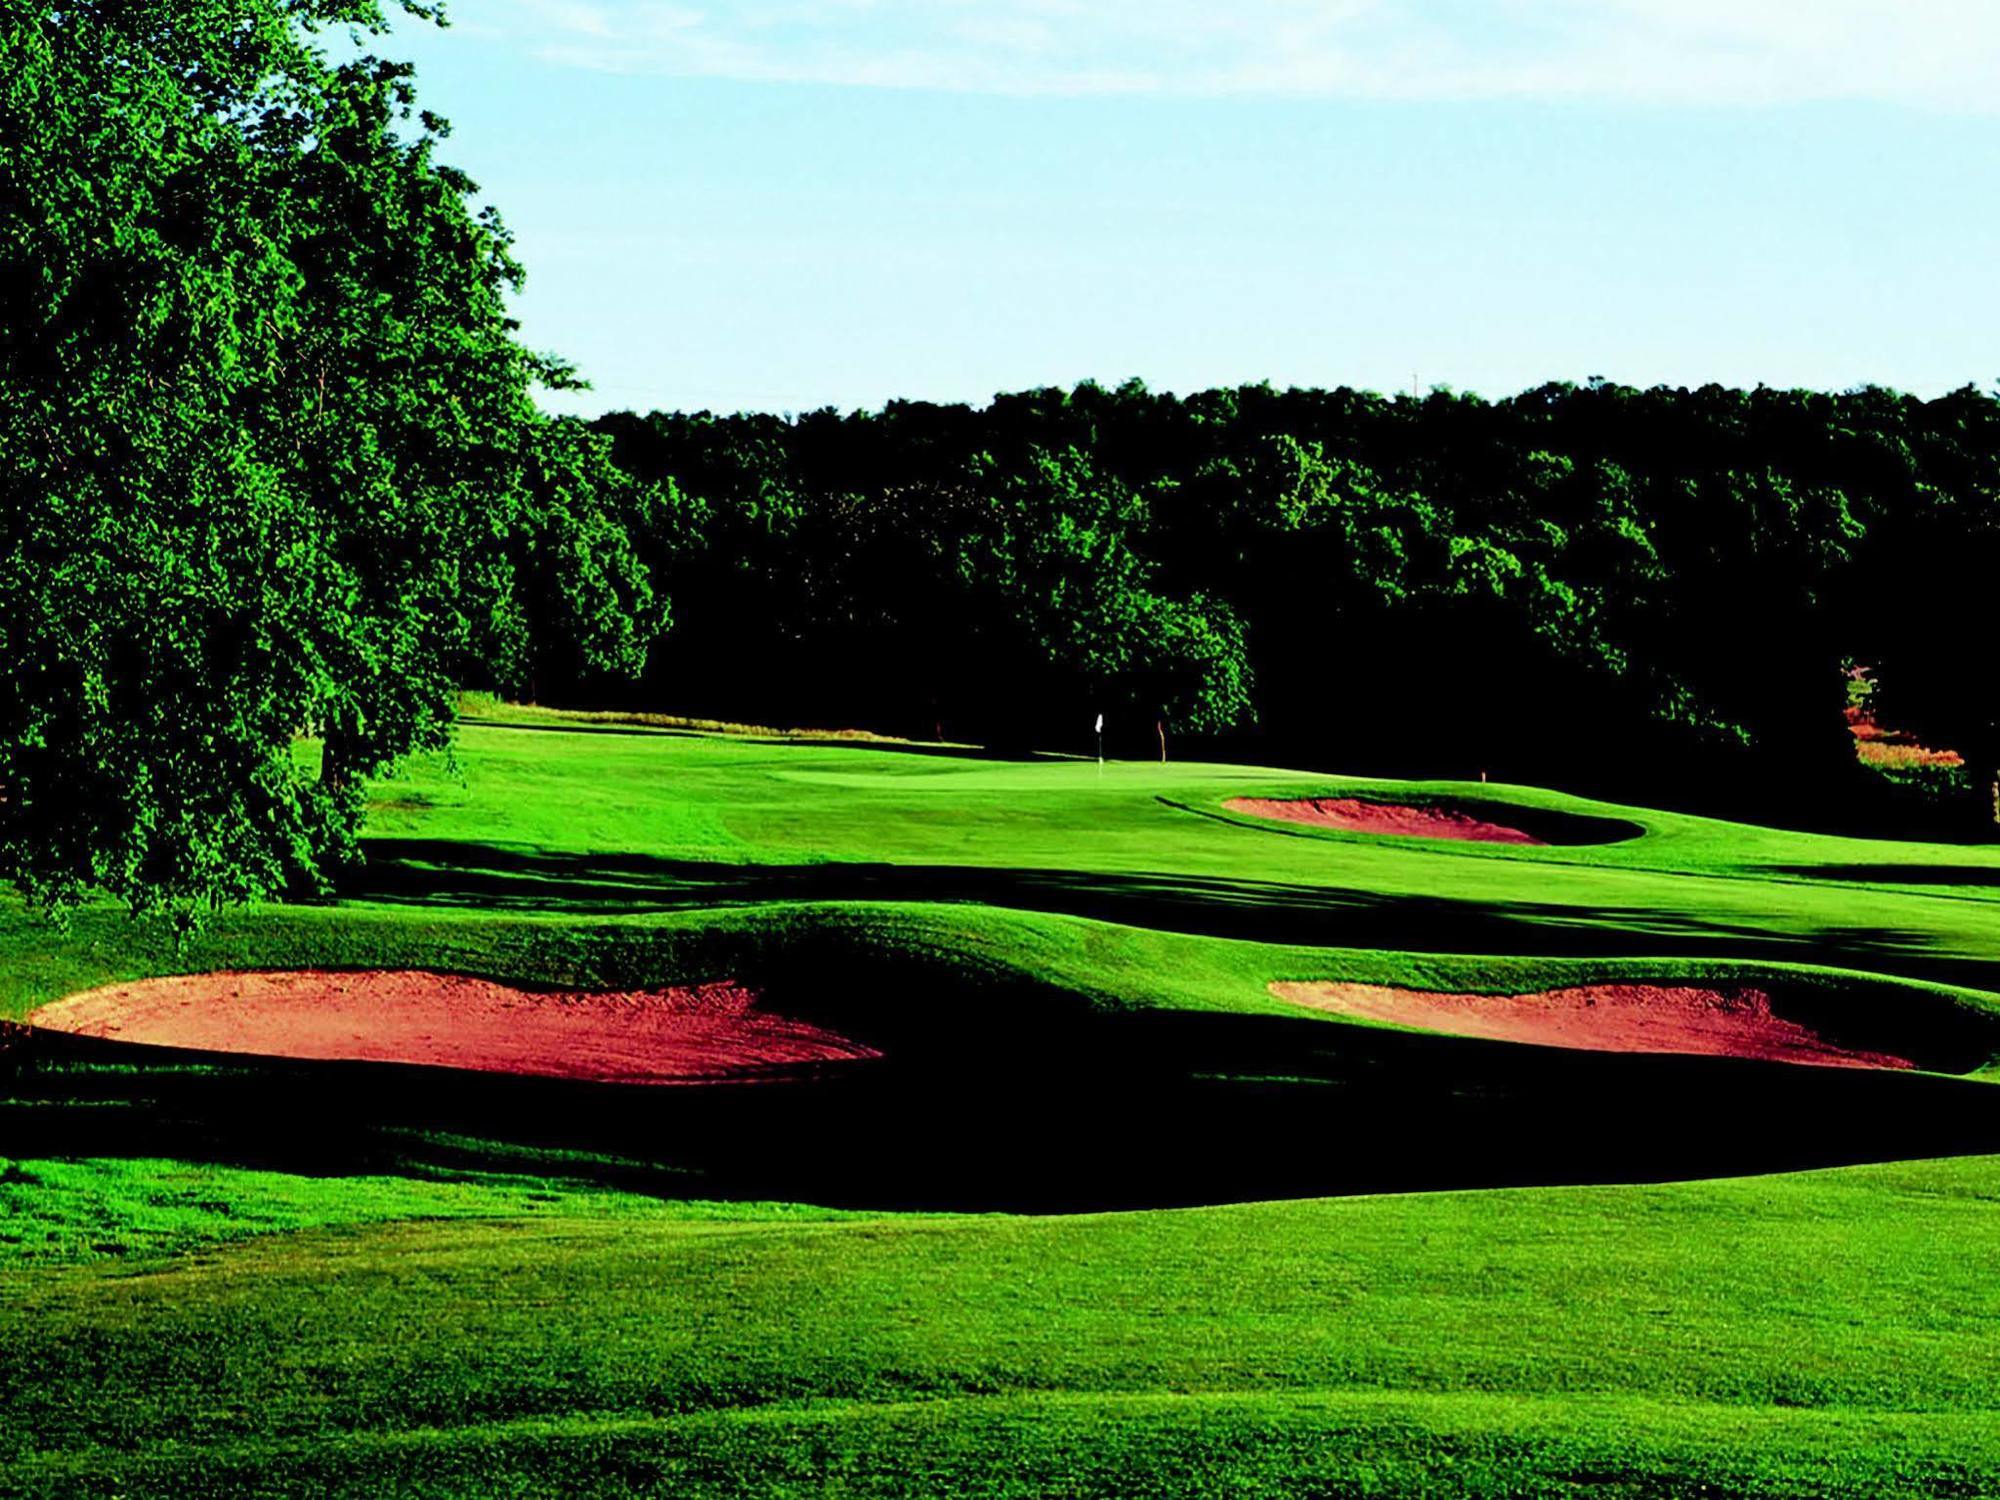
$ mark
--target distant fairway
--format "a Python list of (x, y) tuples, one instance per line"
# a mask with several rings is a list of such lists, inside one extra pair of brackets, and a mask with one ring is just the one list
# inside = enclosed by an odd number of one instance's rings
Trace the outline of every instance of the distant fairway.
[[(439, 971), (512, 985), (621, 991), (738, 982), (814, 1034), (854, 1039), (857, 1061), (825, 1076), (648, 1088), (336, 1060), (195, 1054), (37, 1032), (1, 1042), (0, 1121), (0, 1491), (28, 1493), (184, 1492), (1079, 1494), (1983, 1494), (2000, 1487), (2000, 1089), (2000, 849), (1832, 839), (1584, 801), (1523, 787), (1365, 782), (1242, 767), (986, 759), (940, 747), (711, 735), (504, 709), (465, 726), (458, 751), (374, 787), (368, 860), (336, 903), (228, 914), (184, 951), (100, 908), (60, 935), (19, 914), (0, 933), (1, 1014), (148, 975), (272, 969)], [(1406, 1029), (1288, 1003), (1271, 984), (1393, 986), (1466, 999), (1607, 983), (1758, 991), (1788, 1025), (1911, 1070), (1556, 1048)], [(1225, 804), (1306, 796), (1441, 807), (1533, 834), (1564, 813), (1620, 835), (1594, 843), (1467, 843), (1271, 821)]]

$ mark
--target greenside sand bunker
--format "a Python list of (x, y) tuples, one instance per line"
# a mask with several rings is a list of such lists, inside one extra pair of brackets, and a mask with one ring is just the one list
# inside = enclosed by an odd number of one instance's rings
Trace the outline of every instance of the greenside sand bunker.
[(1910, 1057), (1846, 1044), (1776, 1001), (1770, 992), (1754, 987), (1714, 988), (1625, 983), (1578, 986), (1526, 994), (1490, 995), (1440, 993), (1365, 984), (1280, 981), (1269, 986), (1273, 994), (1294, 1003), (1345, 1016), (1466, 1037), (1593, 1051), (1694, 1054), (1841, 1067), (1912, 1069), (1920, 1065)]
[(1239, 797), (1225, 801), (1226, 810), (1258, 817), (1344, 831), (1386, 836), (1539, 846), (1546, 841), (1522, 829), (1486, 819), (1453, 807), (1394, 804), (1349, 798), (1261, 798)]
[(780, 1076), (878, 1057), (876, 1050), (808, 1021), (772, 1012), (756, 992), (733, 982), (614, 992), (525, 989), (484, 979), (419, 970), (329, 971), (298, 970), (213, 973), (152, 979), (98, 988), (45, 1005), (27, 1017), (33, 1027), (157, 1046), (281, 1058), (413, 1064), (531, 1076), (642, 1084), (697, 1083)]

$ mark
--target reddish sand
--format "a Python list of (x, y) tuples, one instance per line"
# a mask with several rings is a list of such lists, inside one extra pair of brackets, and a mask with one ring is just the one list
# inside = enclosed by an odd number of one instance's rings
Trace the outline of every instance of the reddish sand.
[(1238, 797), (1223, 804), (1233, 812), (1364, 833), (1538, 846), (1544, 842), (1518, 829), (1486, 821), (1443, 807), (1423, 807), (1371, 802), (1355, 799), (1271, 799)]
[(1860, 762), (1873, 766), (1890, 768), (1951, 767), (1964, 765), (1963, 755), (1953, 750), (1933, 750), (1918, 743), (1907, 733), (1883, 728), (1874, 721), (1864, 708), (1851, 706), (1845, 712)]
[(1907, 1069), (1917, 1065), (1904, 1057), (1847, 1048), (1828, 1040), (1809, 1027), (1776, 1013), (1768, 993), (1747, 987), (1727, 991), (1634, 984), (1589, 986), (1510, 996), (1472, 996), (1330, 982), (1278, 982), (1269, 987), (1280, 998), (1329, 1012), (1463, 1036), (1583, 1050), (1714, 1055), (1830, 1066)]
[(43, 1006), (27, 1018), (34, 1027), (161, 1046), (291, 1058), (391, 1062), (548, 1077), (656, 1084), (726, 1080), (793, 1071), (804, 1066), (878, 1057), (878, 1052), (817, 1026), (760, 1009), (755, 993), (732, 982), (621, 993), (533, 992), (479, 979), (420, 971), (276, 971), (163, 978), (96, 989)]

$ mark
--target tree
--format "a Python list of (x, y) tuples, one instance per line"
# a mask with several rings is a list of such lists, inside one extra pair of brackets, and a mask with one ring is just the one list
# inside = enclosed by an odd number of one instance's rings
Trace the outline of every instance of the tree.
[[(607, 524), (616, 493), (591, 443), (538, 417), (530, 393), (570, 372), (520, 346), (504, 301), (521, 277), (498, 216), (473, 207), (474, 185), (435, 158), (444, 123), (417, 111), (409, 69), (365, 54), (386, 21), (376, 0), (89, 0), (13, 11), (0, 32), (0, 665), (13, 687), (0, 711), (0, 874), (56, 908), (97, 889), (181, 916), (314, 881), (353, 841), (361, 778), (449, 735), (457, 674), (551, 599), (576, 605), (586, 655), (629, 667), (656, 620), (649, 582)], [(326, 26), (346, 27), (355, 45), (336, 63), (319, 40)], [(537, 565), (554, 581), (526, 605), (519, 586)]]
[(1595, 381), (1544, 386), (1498, 402), (1438, 391), (1419, 399), (1256, 385), (1176, 397), (1134, 383), (1026, 390), (979, 408), (896, 401), (877, 412), (604, 419), (622, 464), (675, 489), (696, 519), (672, 526), (644, 555), (671, 573), (679, 626), (648, 689), (720, 717), (839, 719), (926, 734), (944, 717), (957, 735), (1061, 744), (1104, 708), (1120, 728), (1150, 729), (1156, 708), (1186, 688), (1176, 724), (1258, 736), (1235, 750), (1261, 761), (1459, 775), (1482, 769), (1749, 816), (1846, 820), (1866, 794), (1842, 716), (1842, 662), (1873, 663), (1886, 705), (1900, 698), (1945, 744), (2000, 765), (1976, 716), (1994, 697), (1976, 670), (1988, 560), (1982, 530), (2000, 485), (2000, 401), (1973, 390), (1929, 402), (1876, 388), (1847, 392), (1626, 387)]
[(1871, 705), (1882, 721), (1963, 756), (1978, 796), (1978, 816), (1988, 824), (2000, 822), (2000, 675), (1990, 651), (1993, 581), (2000, 576), (2000, 400), (1965, 389), (1937, 401), (1942, 419), (1927, 436), (1934, 448), (1899, 503), (1879, 518), (1868, 540), (1865, 596), (1851, 601), (1855, 616), (1865, 624), (1855, 656), (1872, 667), (1878, 685)]
[(1227, 603), (1197, 592), (1177, 596), (1159, 587), (1155, 566), (1141, 553), (1149, 509), (1143, 496), (1092, 466), (1087, 456), (1072, 448), (1060, 453), (1031, 450), (1010, 470), (986, 463), (977, 483), (984, 525), (964, 536), (956, 571), (965, 593), (984, 602), (974, 615), (990, 622), (990, 638), (1005, 643), (1006, 667), (1025, 703), (1062, 703), (1064, 721), (1082, 724), (1086, 709), (1126, 710), (1149, 721), (1169, 718), (1194, 733), (1220, 733), (1251, 715), (1251, 680), (1242, 625)]

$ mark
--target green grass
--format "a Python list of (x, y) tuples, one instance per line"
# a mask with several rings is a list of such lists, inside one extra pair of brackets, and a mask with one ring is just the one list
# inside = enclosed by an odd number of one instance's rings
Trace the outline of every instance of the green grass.
[(1302, 1476), (1336, 1488), (1439, 1486), (1446, 1493), (1687, 1493), (1697, 1475), (1722, 1492), (1976, 1494), (2000, 1457), (2000, 1371), (1989, 1342), (2000, 1303), (2000, 1161), (1976, 1159), (1714, 1183), (1387, 1197), (1048, 1219), (690, 1223), (576, 1197), (537, 1217), (379, 1225), (265, 1238), (148, 1268), (87, 1264), (0, 1279), (0, 1370), (16, 1420), (0, 1444), (10, 1488), (138, 1484), (202, 1494), (257, 1474), (273, 1493), (340, 1484), (356, 1492), (625, 1492), (657, 1481), (674, 1493), (817, 1493), (829, 1473), (860, 1494), (1296, 1494)]
[(414, 767), (392, 793), (422, 797), (422, 809), (385, 810), (374, 823), (388, 856), (361, 897), (567, 911), (637, 911), (804, 894), (902, 899), (917, 893), (1183, 930), (1308, 944), (1495, 952), (1623, 951), (1752, 954), (1999, 986), (1992, 941), (2000, 907), (2000, 847), (1939, 846), (1807, 835), (1591, 802), (1528, 788), (1434, 783), (1403, 789), (1614, 818), (1644, 829), (1639, 837), (1603, 845), (1529, 849), (1370, 838), (1233, 817), (1220, 807), (1232, 795), (1385, 788), (1381, 784), (1238, 767), (1043, 760), (1002, 764), (946, 754), (632, 732), (562, 733), (480, 724), (467, 728), (457, 776), (440, 761)]
[[(622, 985), (737, 975), (896, 1039), (908, 1075), (876, 1092), (597, 1094), (42, 1050), (0, 1100), (0, 1491), (11, 1493), (1336, 1494), (1984, 1494), (2000, 1489), (2000, 1157), (1980, 1156), (1733, 1178), (1770, 1165), (2000, 1146), (2000, 1097), (1987, 1083), (1686, 1059), (1627, 1060), (1407, 1035), (1296, 1010), (1267, 993), (1273, 978), (1346, 978), (1494, 992), (1621, 976), (1774, 983), (1829, 1021), (1894, 1038), (1953, 1037), (1952, 1070), (1991, 1075), (2000, 1044), (2000, 848), (1839, 839), (1589, 802), (1534, 788), (1382, 784), (1243, 767), (986, 760), (948, 750), (602, 722), (490, 706), (457, 748), (374, 788), (369, 861), (331, 905), (229, 913), (187, 947), (103, 909), (57, 933), (19, 912), (0, 926), (0, 1016), (108, 980), (231, 966), (427, 966), (558, 985)], [(1623, 821), (1632, 838), (1533, 849), (1379, 840), (1232, 816), (1228, 797), (1335, 791), (1484, 801)], [(1533, 1187), (1328, 1198), (1334, 1188), (1482, 1179), (1519, 1142)], [(1216, 1205), (1077, 1214), (890, 1212), (1032, 1203), (1042, 1182), (1055, 1200)], [(1623, 1183), (1697, 1161), (1710, 1181)]]
[(469, 1219), (620, 1218), (698, 1222), (822, 1221), (846, 1217), (836, 1211), (795, 1204), (667, 1200), (597, 1189), (572, 1181), (486, 1174), (429, 1179), (406, 1176), (311, 1176), (139, 1158), (0, 1162), (0, 1268), (17, 1271), (25, 1267), (110, 1259), (139, 1262), (191, 1254), (251, 1236), (326, 1228)]

